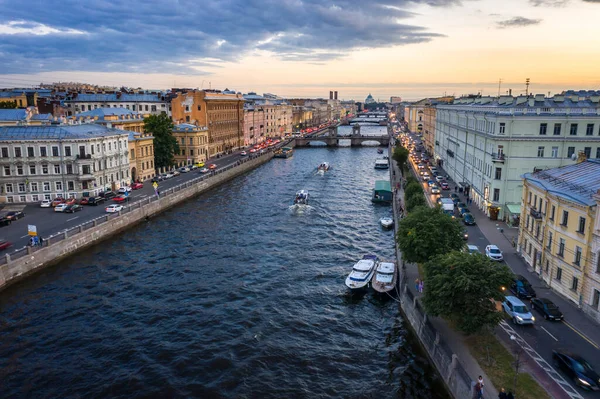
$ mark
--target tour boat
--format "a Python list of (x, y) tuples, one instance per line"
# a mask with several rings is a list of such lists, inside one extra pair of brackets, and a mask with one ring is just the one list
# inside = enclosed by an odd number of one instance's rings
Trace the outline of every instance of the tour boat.
[(388, 229), (392, 227), (394, 223), (394, 221), (392, 217), (384, 217), (380, 219), (380, 223), (382, 227)]
[(383, 148), (382, 150), (381, 148), (377, 150), (378, 155), (379, 154), (383, 154)]
[(375, 255), (366, 255), (354, 265), (352, 271), (346, 279), (345, 282), (346, 286), (353, 292), (360, 292), (367, 288), (369, 283), (371, 280), (375, 270), (378, 265), (378, 257)]
[(302, 191), (297, 192), (294, 200), (294, 204), (305, 205), (309, 204), (308, 203), (309, 195), (308, 191), (304, 190), (300, 190)]
[(381, 293), (386, 293), (392, 291), (395, 287), (397, 282), (398, 274), (398, 269), (395, 262), (381, 261), (378, 265), (374, 273), (371, 283), (371, 285), (376, 292)]
[(389, 167), (389, 163), (387, 159), (377, 159), (375, 163), (375, 169), (388, 169)]
[(331, 168), (330, 167), (329, 163), (325, 162), (323, 162), (318, 166), (317, 170), (320, 171), (327, 171)]

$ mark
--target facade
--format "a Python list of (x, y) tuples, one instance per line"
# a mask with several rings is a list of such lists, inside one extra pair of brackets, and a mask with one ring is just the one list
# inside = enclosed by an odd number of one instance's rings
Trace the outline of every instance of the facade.
[(179, 92), (176, 97), (172, 99), (172, 118), (176, 124), (189, 123), (199, 126), (207, 126), (209, 134), (209, 157), (234, 150), (244, 145), (244, 99), (241, 94), (226, 94), (216, 90), (192, 90)]
[(436, 105), (452, 103), (454, 99), (453, 97), (443, 97), (439, 98), (426, 99), (428, 100), (424, 102), (423, 113), (423, 126), (422, 130), (424, 147), (429, 156), (433, 156), (434, 154), (435, 137), (436, 117)]
[(393, 104), (398, 104), (402, 102), (402, 98), (399, 96), (391, 96), (390, 99), (390, 103)]
[(600, 119), (599, 106), (600, 94), (586, 97), (558, 95), (547, 97), (543, 95), (529, 96), (473, 97), (457, 99), (452, 105), (437, 105), (434, 155), (454, 181), (470, 186), (469, 192), (475, 204), (494, 220), (500, 217), (510, 222), (516, 220), (521, 213), (522, 175), (526, 173), (573, 164), (581, 150), (587, 158), (600, 157)]
[(129, 174), (131, 182), (143, 182), (152, 178), (156, 175), (154, 163), (154, 138), (151, 134), (129, 131), (128, 140), (129, 156), (130, 174)]
[(302, 105), (293, 105), (292, 108), (292, 117), (293, 127), (295, 131), (301, 129), (311, 126), (313, 118), (313, 109), (310, 107), (306, 107)]
[(200, 162), (205, 162), (209, 156), (209, 132), (206, 127), (183, 123), (184, 124), (175, 125), (173, 131), (173, 135), (176, 139), (179, 145), (179, 153), (175, 154), (175, 160), (178, 166), (191, 165)]
[(265, 141), (265, 116), (264, 109), (259, 105), (251, 105), (247, 103), (244, 107), (244, 146), (254, 145)]
[(600, 315), (598, 311), (600, 290), (600, 248), (598, 244), (598, 197), (597, 193), (600, 188), (600, 159), (585, 160), (580, 163), (533, 173), (526, 173), (523, 177), (523, 205), (519, 235), (519, 251), (528, 264), (548, 286), (576, 304), (600, 322)]
[(406, 114), (405, 116), (408, 123), (408, 127), (410, 131), (419, 134), (423, 132), (425, 120), (425, 116), (424, 114), (425, 110), (425, 106), (430, 103), (429, 99), (425, 99), (409, 104), (406, 108)]
[(27, 107), (27, 98), (24, 92), (15, 92), (11, 91), (0, 91), (0, 102), (4, 103), (7, 102), (13, 102), (17, 108), (22, 108)]
[(0, 172), (2, 176), (0, 198), (0, 202), (13, 203), (35, 202), (60, 196), (78, 198), (85, 195), (95, 195), (106, 189), (117, 189), (129, 182), (128, 132), (94, 124), (83, 124), (70, 126), (62, 125), (42, 126), (0, 127)]
[(171, 115), (170, 106), (168, 97), (165, 93), (159, 92), (147, 94), (145, 93), (138, 93), (130, 94), (128, 93), (118, 92), (110, 94), (97, 94), (75, 93), (67, 97), (64, 101), (67, 111), (68, 116), (76, 115), (87, 111), (91, 111), (98, 108), (124, 108), (133, 111), (149, 114), (163, 114)]

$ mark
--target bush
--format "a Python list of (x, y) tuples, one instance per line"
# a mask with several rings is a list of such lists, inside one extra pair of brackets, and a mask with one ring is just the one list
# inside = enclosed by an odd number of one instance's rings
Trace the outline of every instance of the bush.
[(414, 197), (415, 196), (419, 196), (423, 197), (424, 191), (422, 187), (419, 183), (415, 182), (411, 182), (405, 187), (404, 192), (405, 200), (407, 201)]
[(427, 203), (423, 195), (416, 195), (416, 194), (410, 198), (406, 201), (406, 209), (409, 213), (418, 207), (426, 207)]

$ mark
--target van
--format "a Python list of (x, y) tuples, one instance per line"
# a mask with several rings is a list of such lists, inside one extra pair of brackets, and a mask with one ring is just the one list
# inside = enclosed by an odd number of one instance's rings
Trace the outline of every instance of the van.
[(506, 296), (504, 301), (502, 304), (504, 311), (511, 317), (514, 324), (518, 324), (522, 325), (529, 324), (533, 325), (535, 320), (534, 316), (530, 312), (526, 305), (518, 298), (514, 296)]

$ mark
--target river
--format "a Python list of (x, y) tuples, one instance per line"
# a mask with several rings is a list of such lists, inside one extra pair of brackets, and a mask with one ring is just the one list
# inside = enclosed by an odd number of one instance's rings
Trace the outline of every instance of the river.
[[(447, 398), (434, 372), (405, 326), (396, 301), (375, 298), (371, 293), (359, 298), (349, 296), (343, 283), (354, 262), (368, 252), (387, 258), (393, 258), (393, 233), (379, 228), (378, 219), (391, 212), (389, 207), (372, 205), (370, 198), (375, 179), (388, 177), (387, 171), (375, 171), (373, 164), (378, 155), (375, 148), (322, 148), (298, 149), (291, 159), (276, 159), (251, 172), (33, 276), (0, 294), (0, 397), (69, 398), (201, 397), (206, 398)], [(296, 190), (307, 189), (311, 195), (310, 206), (302, 211), (290, 206)], [(314, 172), (320, 161), (329, 161), (333, 168), (323, 176)]]

